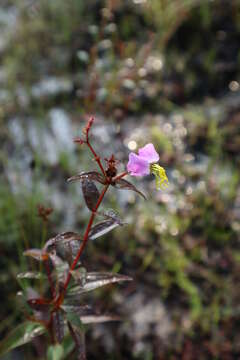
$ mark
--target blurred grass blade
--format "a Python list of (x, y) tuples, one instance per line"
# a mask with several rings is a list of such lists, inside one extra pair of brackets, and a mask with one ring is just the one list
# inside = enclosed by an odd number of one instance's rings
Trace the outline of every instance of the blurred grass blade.
[(20, 325), (16, 327), (13, 331), (11, 331), (7, 337), (0, 342), (0, 356), (1, 356), (15, 348), (25, 344), (32, 341), (34, 338), (44, 333), (46, 329), (41, 325), (36, 323), (26, 322), (25, 322)]

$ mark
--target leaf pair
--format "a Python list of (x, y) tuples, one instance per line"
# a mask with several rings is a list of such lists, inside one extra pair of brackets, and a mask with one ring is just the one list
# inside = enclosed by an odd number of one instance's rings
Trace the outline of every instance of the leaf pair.
[[(77, 181), (81, 181), (82, 189), (83, 194), (85, 202), (88, 208), (92, 211), (94, 211), (96, 207), (100, 194), (94, 182), (95, 181), (101, 184), (108, 184), (107, 179), (105, 179), (103, 175), (95, 171), (90, 172), (83, 172), (79, 174), (68, 179), (69, 182)], [(124, 189), (133, 191), (137, 193), (146, 199), (145, 195), (134, 186), (133, 184), (126, 180), (121, 178), (119, 180), (116, 176), (116, 180), (113, 178), (110, 184), (118, 189)]]

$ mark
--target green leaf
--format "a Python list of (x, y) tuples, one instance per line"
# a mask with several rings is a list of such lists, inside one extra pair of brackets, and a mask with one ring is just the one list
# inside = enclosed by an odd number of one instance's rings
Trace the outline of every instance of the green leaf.
[(67, 319), (70, 323), (83, 331), (85, 330), (85, 329), (80, 319), (80, 317), (73, 313), (67, 313), (67, 316), (66, 314)]
[(47, 357), (48, 360), (59, 360), (63, 359), (64, 351), (63, 347), (59, 344), (55, 344), (57, 345), (53, 345), (48, 348)]
[(1, 356), (6, 353), (17, 347), (25, 344), (32, 341), (34, 338), (44, 333), (45, 332), (45, 328), (41, 325), (37, 323), (25, 322), (20, 325), (10, 332), (8, 336), (0, 342), (0, 356)]
[(63, 359), (69, 360), (69, 356), (72, 352), (74, 348), (74, 343), (71, 336), (69, 335), (71, 334), (67, 334), (67, 335), (64, 339), (61, 345), (62, 345), (64, 352)]

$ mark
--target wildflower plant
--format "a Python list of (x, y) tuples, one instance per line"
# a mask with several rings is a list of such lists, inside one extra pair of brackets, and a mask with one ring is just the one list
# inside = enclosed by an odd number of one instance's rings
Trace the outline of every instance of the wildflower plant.
[[(80, 233), (70, 231), (58, 234), (46, 241), (42, 248), (25, 250), (24, 255), (33, 259), (41, 264), (42, 272), (30, 271), (18, 274), (18, 280), (23, 289), (17, 294), (22, 303), (25, 321), (10, 333), (0, 344), (0, 356), (16, 347), (20, 346), (32, 341), (37, 337), (42, 336), (41, 356), (46, 356), (50, 359), (57, 359), (68, 358), (68, 354), (75, 348), (78, 359), (86, 359), (84, 328), (84, 324), (94, 323), (118, 320), (116, 316), (105, 314), (101, 315), (92, 307), (82, 302), (82, 295), (108, 284), (132, 280), (129, 276), (105, 272), (89, 272), (82, 266), (81, 257), (88, 242), (104, 235), (118, 226), (122, 226), (123, 222), (115, 211), (100, 211), (99, 209), (110, 186), (119, 189), (134, 191), (144, 198), (144, 194), (131, 183), (123, 178), (129, 174), (133, 176), (147, 175), (151, 172), (156, 175), (158, 186), (163, 187), (167, 182), (165, 170), (156, 163), (160, 158), (152, 144), (148, 144), (139, 150), (138, 155), (130, 153), (126, 172), (118, 174), (117, 167), (118, 162), (113, 155), (106, 159), (106, 166), (91, 144), (89, 134), (95, 119), (91, 117), (83, 131), (83, 138), (76, 138), (74, 143), (87, 146), (96, 161), (99, 171), (93, 171), (83, 172), (68, 179), (69, 183), (80, 181), (83, 195), (86, 205), (90, 212), (88, 223), (84, 232)], [(38, 212), (44, 222), (48, 222), (48, 216), (53, 212), (51, 208), (38, 207)], [(33, 280), (43, 281), (44, 286), (41, 287), (41, 293), (29, 286)], [(100, 193), (95, 183), (99, 183), (103, 187)], [(102, 217), (101, 221), (95, 223), (96, 217)], [(72, 339), (70, 346), (66, 339), (69, 339), (69, 334)]]

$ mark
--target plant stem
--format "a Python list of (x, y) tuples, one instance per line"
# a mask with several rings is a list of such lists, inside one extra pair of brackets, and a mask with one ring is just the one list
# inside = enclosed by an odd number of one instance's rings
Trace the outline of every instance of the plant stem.
[(127, 171), (126, 171), (122, 173), (113, 178), (112, 179), (113, 183), (114, 182), (126, 176), (128, 173)]
[(77, 255), (72, 264), (68, 273), (68, 275), (63, 287), (63, 290), (59, 296), (56, 302), (56, 307), (58, 307), (62, 302), (69, 283), (71, 278), (72, 272), (75, 268), (82, 253), (86, 245), (88, 240), (88, 236), (96, 214), (96, 212), (102, 201), (107, 190), (108, 190), (109, 184), (107, 184), (103, 189), (100, 195), (96, 205), (94, 209), (91, 214), (83, 239), (82, 243)]
[(98, 164), (101, 171), (104, 176), (106, 176), (106, 174), (101, 162), (100, 157), (98, 156), (93, 148), (90, 143), (88, 139), (87, 139), (86, 143), (90, 150), (94, 156), (95, 159)]

